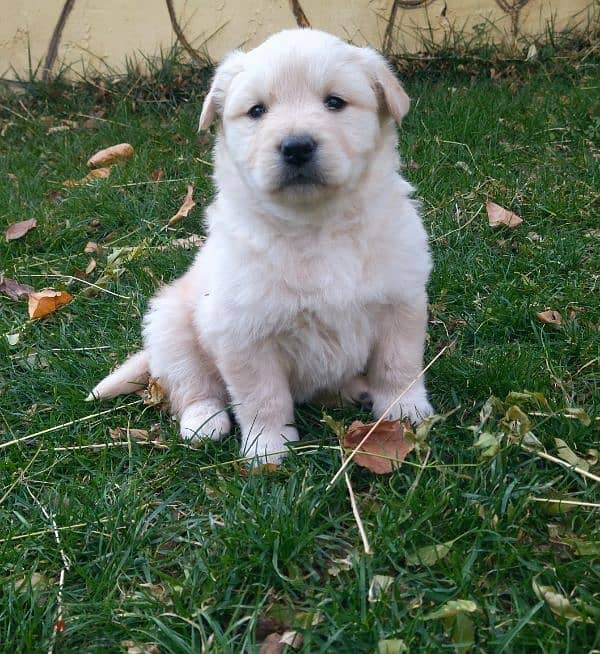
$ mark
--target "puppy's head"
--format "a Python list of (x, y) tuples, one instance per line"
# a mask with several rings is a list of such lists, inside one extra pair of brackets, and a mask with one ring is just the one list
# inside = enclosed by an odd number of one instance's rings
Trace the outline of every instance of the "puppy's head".
[(352, 46), (329, 34), (309, 29), (298, 29), (277, 33), (257, 48), (247, 53), (237, 51), (229, 55), (218, 68), (202, 110), (199, 127), (204, 130), (218, 116), (222, 122), (220, 141), (248, 187), (277, 201), (311, 201), (331, 193), (347, 191), (355, 187), (379, 148), (382, 127), (393, 119), (398, 123), (409, 109), (409, 99), (383, 58), (374, 50)]

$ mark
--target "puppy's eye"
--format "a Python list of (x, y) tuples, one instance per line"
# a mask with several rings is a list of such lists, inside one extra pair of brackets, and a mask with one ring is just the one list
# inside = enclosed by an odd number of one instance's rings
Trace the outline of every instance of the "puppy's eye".
[(327, 108), (333, 111), (338, 111), (344, 108), (347, 104), (347, 102), (341, 98), (337, 96), (330, 95), (326, 97), (324, 103)]
[(262, 103), (258, 103), (260, 104), (255, 105), (248, 110), (247, 115), (253, 119), (257, 119), (267, 112), (267, 107)]

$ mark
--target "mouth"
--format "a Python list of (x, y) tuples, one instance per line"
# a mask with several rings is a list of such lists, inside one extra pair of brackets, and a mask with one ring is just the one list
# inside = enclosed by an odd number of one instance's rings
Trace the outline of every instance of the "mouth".
[(326, 182), (322, 174), (318, 171), (313, 169), (302, 170), (292, 170), (286, 169), (281, 176), (277, 187), (280, 191), (292, 189), (297, 189), (310, 190), (327, 186)]

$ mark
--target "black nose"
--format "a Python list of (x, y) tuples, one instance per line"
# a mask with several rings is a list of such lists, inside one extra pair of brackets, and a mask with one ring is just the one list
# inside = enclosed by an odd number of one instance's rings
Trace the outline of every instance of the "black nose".
[(291, 135), (284, 138), (280, 145), (280, 151), (286, 163), (295, 166), (300, 166), (308, 162), (312, 159), (317, 146), (315, 140), (309, 135)]

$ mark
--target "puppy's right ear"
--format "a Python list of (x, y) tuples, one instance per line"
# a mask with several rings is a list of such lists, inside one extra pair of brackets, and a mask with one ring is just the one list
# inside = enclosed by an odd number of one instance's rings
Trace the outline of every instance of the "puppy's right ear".
[(243, 70), (243, 61), (245, 54), (240, 51), (233, 51), (227, 55), (217, 68), (211, 84), (210, 89), (204, 101), (199, 122), (199, 130), (204, 130), (209, 127), (217, 115), (222, 115), (226, 94), (232, 81), (237, 74)]

